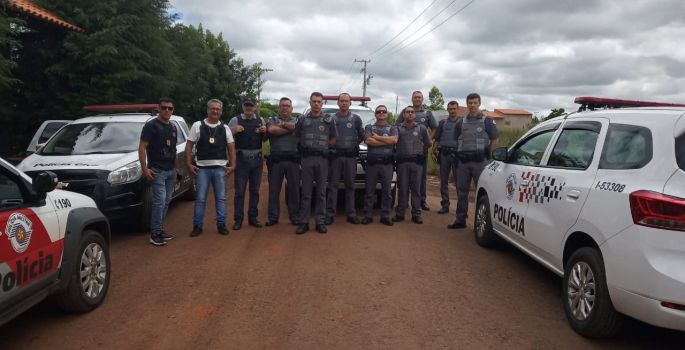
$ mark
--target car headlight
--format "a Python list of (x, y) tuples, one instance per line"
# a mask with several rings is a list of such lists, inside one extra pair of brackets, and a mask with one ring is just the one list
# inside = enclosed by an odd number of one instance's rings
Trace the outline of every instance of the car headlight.
[(142, 176), (142, 170), (139, 162), (137, 161), (128, 164), (109, 173), (107, 181), (111, 184), (120, 184), (132, 182), (139, 180)]

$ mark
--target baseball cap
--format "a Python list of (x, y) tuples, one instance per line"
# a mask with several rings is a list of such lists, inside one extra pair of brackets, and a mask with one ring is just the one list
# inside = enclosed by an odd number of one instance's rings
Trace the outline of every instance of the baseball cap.
[(243, 96), (241, 99), (241, 104), (256, 105), (256, 100), (254, 97), (250, 96)]

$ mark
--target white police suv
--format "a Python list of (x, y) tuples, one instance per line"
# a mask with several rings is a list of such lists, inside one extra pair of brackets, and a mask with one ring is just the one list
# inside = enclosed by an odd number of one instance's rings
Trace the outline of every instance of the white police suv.
[(33, 180), (0, 158), (0, 326), (52, 294), (63, 309), (73, 312), (86, 312), (100, 305), (106, 296), (110, 280), (111, 267), (109, 254), (110, 238), (109, 223), (91, 198), (72, 192), (54, 189), (57, 184), (56, 174), (49, 172), (37, 172)]
[[(139, 138), (144, 124), (155, 116), (150, 113), (115, 113), (82, 118), (74, 121), (60, 129), (35, 153), (26, 158), (17, 167), (32, 177), (38, 172), (48, 170), (57, 174), (60, 182), (66, 184), (64, 189), (84, 194), (94, 199), (100, 209), (110, 221), (133, 223), (145, 231), (149, 226), (152, 197), (150, 187), (143, 177), (138, 157)], [(184, 166), (179, 166), (179, 178), (174, 189), (173, 198), (184, 196), (188, 199), (195, 199), (196, 188), (193, 178)], [(185, 120), (179, 116), (171, 116), (171, 122), (177, 129), (177, 150), (178, 164), (185, 164), (185, 145), (189, 130)], [(158, 106), (154, 105), (132, 105), (148, 108)]]
[(500, 239), (509, 242), (563, 278), (563, 304), (569, 323), (579, 334), (590, 337), (605, 337), (613, 335), (620, 329), (623, 314), (660, 327), (685, 331), (685, 107), (648, 102), (591, 98), (576, 98), (584, 107), (659, 106), (581, 111), (540, 123), (509, 148), (498, 148), (493, 151), (494, 161), (486, 167), (479, 179), (474, 230), (477, 244), (490, 247)]

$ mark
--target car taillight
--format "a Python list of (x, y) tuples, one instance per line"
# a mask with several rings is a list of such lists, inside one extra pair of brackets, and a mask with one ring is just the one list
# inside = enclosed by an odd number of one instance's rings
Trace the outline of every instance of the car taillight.
[(685, 231), (685, 199), (666, 195), (655, 192), (642, 190), (631, 193), (629, 198), (632, 217), (635, 224), (640, 225), (670, 230)]

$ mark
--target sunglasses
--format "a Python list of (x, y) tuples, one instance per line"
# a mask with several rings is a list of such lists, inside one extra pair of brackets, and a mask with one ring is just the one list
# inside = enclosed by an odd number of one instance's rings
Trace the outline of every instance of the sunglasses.
[(172, 106), (160, 106), (160, 110), (174, 111), (174, 107)]
[(378, 110), (380, 111), (375, 111), (376, 114), (387, 114), (388, 112), (384, 110)]

